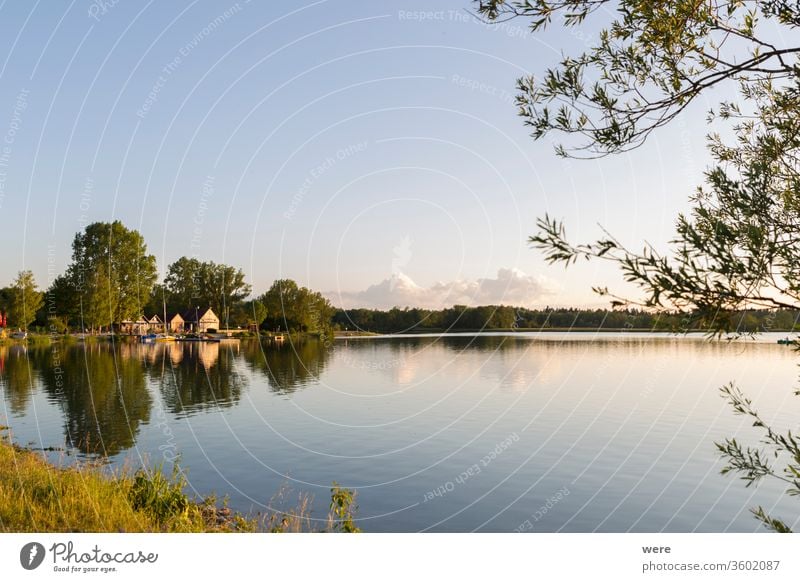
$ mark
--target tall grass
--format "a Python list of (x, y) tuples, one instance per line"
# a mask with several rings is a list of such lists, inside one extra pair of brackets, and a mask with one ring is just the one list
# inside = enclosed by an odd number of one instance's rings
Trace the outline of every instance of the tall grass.
[(311, 508), (313, 501), (313, 497), (306, 493), (299, 493), (296, 502), (292, 503), (290, 497), (292, 491), (285, 486), (270, 500), (270, 508), (278, 508), (288, 502), (292, 509), (284, 510), (274, 509), (263, 518), (264, 530), (274, 533), (322, 532), (337, 533), (358, 533), (362, 532), (355, 524), (354, 517), (357, 510), (354, 491), (343, 488), (334, 482), (331, 490), (331, 498), (327, 517), (323, 520), (317, 520), (312, 517)]
[(296, 505), (287, 510), (249, 517), (231, 511), (224, 500), (220, 505), (214, 496), (198, 500), (191, 499), (183, 491), (187, 482), (177, 467), (169, 478), (160, 469), (131, 471), (121, 470), (110, 474), (97, 464), (87, 463), (69, 467), (57, 467), (47, 462), (40, 454), (14, 445), (0, 433), (0, 532), (306, 532), (313, 531), (358, 532), (353, 520), (355, 494), (334, 484), (329, 515), (320, 530), (314, 527), (310, 512), (311, 496), (300, 495)]

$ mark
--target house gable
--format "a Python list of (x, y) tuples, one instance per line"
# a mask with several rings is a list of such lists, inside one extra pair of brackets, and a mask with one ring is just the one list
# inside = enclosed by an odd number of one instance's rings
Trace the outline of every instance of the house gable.
[(210, 307), (205, 312), (200, 315), (200, 322), (219, 322), (219, 319)]

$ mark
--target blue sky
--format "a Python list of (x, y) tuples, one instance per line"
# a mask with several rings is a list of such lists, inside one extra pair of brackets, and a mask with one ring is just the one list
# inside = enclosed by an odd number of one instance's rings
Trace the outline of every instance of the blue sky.
[(0, 164), (1, 270), (4, 285), (21, 269), (31, 269), (41, 284), (67, 267), (73, 234), (89, 222), (117, 219), (142, 232), (161, 269), (184, 254), (242, 267), (258, 293), (279, 276), (327, 292), (336, 304), (372, 306), (499, 302), (532, 305), (604, 305), (589, 289), (595, 284), (630, 293), (611, 264), (589, 263), (568, 269), (548, 266), (526, 242), (537, 217), (546, 213), (564, 219), (573, 238), (587, 239), (599, 234), (599, 223), (635, 249), (646, 240), (663, 249), (706, 163), (704, 115), (710, 104), (701, 102), (635, 152), (596, 161), (560, 160), (547, 140), (531, 141), (513, 104), (515, 78), (542, 71), (564, 54), (579, 52), (597, 29), (553, 30), (533, 37), (522, 20), (489, 26), (470, 16), (468, 0), (390, 3), (321, 1), (308, 3), (79, 1), (69, 2), (3, 2), (0, 6), (0, 130), (5, 164)]

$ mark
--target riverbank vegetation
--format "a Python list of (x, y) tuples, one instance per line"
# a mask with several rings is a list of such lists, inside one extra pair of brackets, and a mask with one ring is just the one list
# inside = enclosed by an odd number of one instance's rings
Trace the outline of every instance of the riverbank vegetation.
[(86, 463), (65, 467), (57, 467), (45, 461), (40, 454), (11, 444), (6, 440), (0, 440), (0, 532), (245, 532), (360, 532), (353, 519), (356, 509), (354, 491), (333, 484), (328, 516), (321, 520), (311, 519), (311, 497), (301, 494), (297, 506), (248, 517), (235, 512), (212, 496), (199, 500), (190, 498), (184, 491), (186, 479), (177, 468), (169, 478), (158, 470), (119, 471), (110, 473), (98, 464)]
[[(693, 313), (655, 312), (638, 309), (529, 308), (495, 305), (473, 307), (459, 306), (438, 310), (416, 308), (368, 309), (334, 309), (321, 294), (298, 286), (294, 281), (275, 282), (268, 292), (250, 301), (247, 308), (264, 314), (260, 331), (244, 328), (233, 331), (233, 337), (268, 339), (280, 334), (293, 342), (308, 337), (330, 338), (333, 333), (340, 337), (381, 334), (501, 331), (599, 331), (712, 332), (721, 330), (733, 334), (747, 334), (761, 332), (800, 333), (800, 309), (754, 309), (719, 313), (715, 319), (701, 321)], [(53, 341), (74, 340), (74, 336), (61, 333), (48, 333), (46, 326), (33, 325), (26, 341), (46, 345)], [(87, 335), (84, 341), (113, 337), (108, 335)], [(0, 345), (21, 341), (0, 336)], [(295, 290), (282, 297), (279, 285)]]
[(180, 478), (169, 480), (157, 472), (138, 471), (132, 474), (123, 472), (111, 475), (104, 472), (100, 466), (89, 463), (61, 468), (49, 464), (39, 454), (3, 442), (0, 446), (0, 529), (5, 532), (159, 532), (256, 531), (257, 521), (229, 513), (228, 508), (216, 506), (213, 497), (196, 503), (183, 493), (183, 482)]
[(558, 308), (531, 309), (501, 305), (473, 307), (459, 306), (438, 310), (412, 308), (384, 310), (364, 309), (338, 310), (333, 315), (332, 324), (335, 329), (343, 332), (406, 333), (511, 330), (607, 330), (670, 331), (674, 332), (715, 330), (721, 327), (732, 333), (748, 333), (762, 331), (792, 332), (800, 329), (800, 310), (778, 309), (745, 310), (718, 314), (717, 320), (700, 324), (691, 314), (672, 312), (653, 312), (640, 309), (596, 309)]

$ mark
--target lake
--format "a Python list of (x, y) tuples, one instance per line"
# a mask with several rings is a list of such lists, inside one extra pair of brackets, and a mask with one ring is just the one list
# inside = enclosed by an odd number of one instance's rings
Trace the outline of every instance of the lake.
[(776, 335), (730, 342), (655, 334), (580, 333), (576, 332), (381, 337), (338, 339), (330, 346), (314, 340), (277, 347), (259, 342), (143, 344), (106, 342), (0, 347), (0, 424), (10, 426), (16, 443), (44, 448), (56, 464), (103, 454), (111, 467), (163, 464), (166, 472), (178, 456), (194, 493), (228, 496), (234, 509), (253, 513), (275, 504), (277, 491), (313, 494), (315, 517), (325, 516), (331, 482), (357, 490), (358, 524), (366, 531), (714, 532), (762, 530), (747, 509), (759, 505), (792, 524), (799, 512), (780, 484), (767, 481), (747, 489), (735, 475), (723, 476), (714, 442), (731, 436), (756, 445), (759, 434), (719, 396), (719, 386), (734, 380), (775, 427), (796, 429), (800, 411), (797, 389), (797, 355), (792, 348), (775, 344)]

